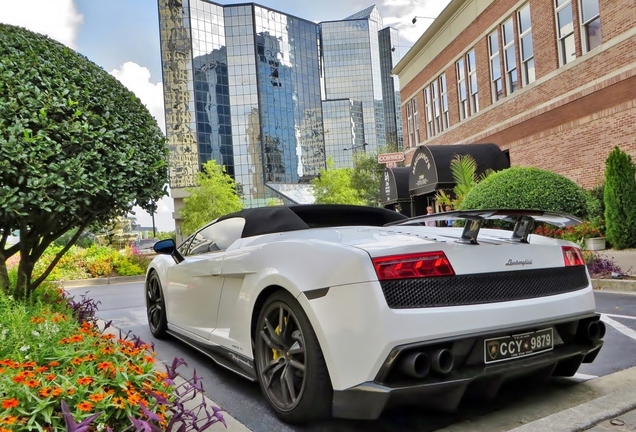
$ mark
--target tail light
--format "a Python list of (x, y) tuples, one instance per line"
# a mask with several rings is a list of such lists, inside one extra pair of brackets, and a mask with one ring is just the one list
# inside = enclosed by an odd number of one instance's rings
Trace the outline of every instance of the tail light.
[(581, 251), (578, 247), (568, 246), (562, 246), (562, 250), (564, 261), (565, 266), (579, 266), (586, 265)]
[(444, 252), (438, 251), (434, 252), (396, 255), (373, 258), (373, 264), (379, 280), (384, 280), (414, 278), (445, 276), (452, 276), (455, 274), (451, 265)]

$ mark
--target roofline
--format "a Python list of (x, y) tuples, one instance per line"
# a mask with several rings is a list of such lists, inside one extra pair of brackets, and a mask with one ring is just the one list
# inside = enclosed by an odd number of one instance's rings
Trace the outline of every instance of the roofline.
[(465, 4), (465, 0), (452, 0), (447, 6), (437, 17), (425, 31), (406, 54), (399, 61), (392, 71), (393, 74), (398, 75), (404, 71), (407, 67), (417, 59), (422, 51), (437, 34), (446, 25), (456, 12), (460, 10)]
[(274, 12), (279, 13), (288, 17), (303, 21), (314, 25), (318, 24), (314, 21), (284, 12), (280, 10), (276, 9), (254, 2), (247, 2), (228, 4), (221, 4), (213, 0), (202, 0), (206, 2), (223, 8), (223, 9), (233, 7), (247, 6), (258, 7)]

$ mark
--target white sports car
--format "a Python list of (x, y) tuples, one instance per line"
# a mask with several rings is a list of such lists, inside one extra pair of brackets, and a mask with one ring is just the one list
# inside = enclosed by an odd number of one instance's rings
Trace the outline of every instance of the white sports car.
[[(574, 375), (581, 364), (592, 362), (602, 347), (605, 326), (596, 312), (591, 282), (580, 250), (575, 244), (531, 234), (536, 221), (565, 227), (581, 221), (571, 216), (554, 212), (502, 210), (456, 211), (412, 218), (381, 208), (338, 205), (299, 205), (248, 209), (221, 217), (199, 230), (177, 247), (171, 239), (158, 242), (154, 247), (158, 255), (148, 268), (145, 291), (149, 325), (154, 337), (173, 336), (199, 349), (219, 364), (251, 380), (257, 380), (275, 413), (286, 422), (304, 422), (332, 416), (361, 419), (376, 419), (389, 404), (415, 402), (433, 409), (454, 410), (466, 395), (477, 392), (483, 398), (495, 396), (502, 384), (510, 378), (532, 374), (545, 377)], [(514, 231), (481, 228), (485, 219), (501, 219), (515, 223)], [(435, 227), (422, 225), (427, 220), (443, 221), (464, 219), (464, 227)]]

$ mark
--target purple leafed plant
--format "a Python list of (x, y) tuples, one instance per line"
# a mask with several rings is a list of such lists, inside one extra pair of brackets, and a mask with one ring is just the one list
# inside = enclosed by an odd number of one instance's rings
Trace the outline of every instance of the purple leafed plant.
[(587, 267), (591, 277), (595, 278), (611, 276), (613, 274), (623, 275), (621, 268), (614, 263), (611, 259), (603, 258), (597, 255), (589, 261), (588, 260)]

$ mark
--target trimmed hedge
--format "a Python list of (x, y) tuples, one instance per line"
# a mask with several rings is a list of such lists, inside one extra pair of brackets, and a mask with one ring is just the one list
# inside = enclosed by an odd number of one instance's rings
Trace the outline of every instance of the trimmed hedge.
[(588, 209), (588, 197), (584, 189), (565, 177), (556, 173), (532, 167), (513, 167), (493, 173), (474, 187), (467, 195), (460, 205), (460, 210), (497, 208), (508, 209), (531, 209), (564, 212), (583, 218), (587, 217)]
[(636, 166), (629, 155), (615, 147), (606, 159), (604, 199), (605, 210), (606, 237), (614, 249), (623, 249), (636, 247)]

